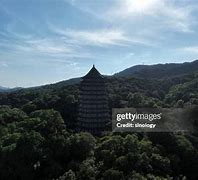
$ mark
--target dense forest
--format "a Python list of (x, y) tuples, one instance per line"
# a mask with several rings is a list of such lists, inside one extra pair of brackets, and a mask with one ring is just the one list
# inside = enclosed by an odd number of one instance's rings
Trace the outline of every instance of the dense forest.
[[(101, 137), (95, 137), (88, 133), (75, 133), (74, 129), (77, 116), (79, 87), (79, 81), (69, 85), (66, 81), (58, 83), (34, 88), (21, 89), (11, 92), (0, 92), (0, 179), (5, 180), (45, 179), (72, 180), (147, 180), (161, 180), (165, 179), (186, 180), (184, 179), (194, 180), (198, 179), (198, 134), (176, 133), (117, 133), (105, 132)], [(198, 72), (189, 70), (188, 73), (170, 74), (172, 76), (160, 76), (159, 72), (154, 78), (143, 78), (131, 75), (106, 77), (106, 81), (110, 108), (127, 107), (182, 107), (189, 106), (193, 104), (198, 105)]]

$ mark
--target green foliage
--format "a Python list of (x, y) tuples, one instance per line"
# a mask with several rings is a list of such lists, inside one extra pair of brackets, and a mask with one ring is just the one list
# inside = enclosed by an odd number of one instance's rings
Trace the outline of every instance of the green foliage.
[(52, 134), (56, 134), (65, 128), (64, 121), (61, 116), (59, 112), (52, 110), (38, 110), (36, 111), (31, 113), (30, 116), (32, 118), (39, 118), (42, 126), (38, 127), (44, 136), (48, 136)]
[(92, 156), (93, 154), (94, 149), (95, 145), (95, 139), (91, 134), (87, 133), (82, 133), (78, 134), (74, 134), (72, 137), (71, 135), (71, 152), (73, 157), (77, 160), (84, 160), (88, 157)]
[[(0, 114), (0, 179), (4, 180), (27, 179), (31, 180), (35, 179), (40, 180), (56, 179), (63, 180), (109, 180), (113, 179), (126, 180), (151, 180), (190, 179), (194, 180), (198, 179), (197, 171), (198, 167), (198, 139), (196, 134), (151, 133), (145, 134), (107, 134), (102, 137), (94, 137), (88, 133), (73, 133), (77, 116), (78, 98), (79, 90), (77, 85), (71, 85), (67, 86), (63, 83), (59, 83), (54, 85), (45, 86), (37, 88), (20, 90), (16, 92), (4, 93), (0, 94)], [(198, 76), (196, 74), (160, 79), (145, 79), (130, 77), (115, 77), (107, 78), (107, 83), (110, 108), (115, 107), (184, 107), (188, 104), (198, 104)]]
[[(163, 134), (159, 138), (159, 134), (155, 137), (155, 133), (150, 137), (135, 134), (117, 135), (108, 135), (96, 138), (88, 133), (71, 133), (67, 132), (62, 118), (59, 112), (51, 109), (45, 110), (36, 110), (28, 115), (21, 110), (15, 108), (11, 108), (3, 105), (0, 109), (2, 123), (0, 127), (1, 136), (0, 139), (0, 179), (12, 180), (15, 179), (53, 179), (90, 180), (121, 179), (125, 180), (132, 179), (167, 179), (183, 177), (181, 173), (191, 179), (197, 179), (196, 169), (198, 168), (198, 151), (188, 139), (182, 135)], [(13, 115), (15, 115), (15, 121), (11, 120)]]
[(118, 180), (124, 180), (124, 176), (122, 172), (118, 170), (110, 169), (109, 169), (105, 171), (103, 176), (104, 178), (104, 180), (113, 180), (111, 179)]
[(183, 100), (184, 103), (189, 102), (195, 104), (197, 104), (198, 94), (198, 80), (197, 78), (190, 81), (186, 82), (185, 83), (176, 85), (172, 87), (171, 88), (169, 92), (166, 96), (165, 98), (165, 102), (169, 103), (173, 102), (172, 103)]
[(76, 180), (76, 175), (75, 174), (72, 170), (68, 170), (70, 171), (65, 172), (63, 176), (59, 177), (58, 180)]
[(27, 117), (26, 113), (25, 113), (21, 110), (17, 108), (12, 109), (8, 106), (0, 106), (0, 125), (8, 124), (9, 123), (21, 121), (23, 119)]
[(95, 180), (98, 172), (97, 171), (97, 166), (96, 168), (95, 163), (93, 159), (88, 159), (84, 161), (83, 161), (79, 168), (78, 179), (87, 180)]

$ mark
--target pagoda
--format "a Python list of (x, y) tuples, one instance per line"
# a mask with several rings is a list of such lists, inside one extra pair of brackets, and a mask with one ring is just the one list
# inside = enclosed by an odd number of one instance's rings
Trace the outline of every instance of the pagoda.
[(95, 135), (99, 135), (104, 131), (106, 130), (107, 124), (110, 120), (108, 102), (108, 98), (105, 84), (105, 80), (104, 78), (93, 65), (92, 69), (83, 77), (80, 85), (79, 106), (78, 112), (77, 127), (77, 132), (82, 131), (89, 132)]

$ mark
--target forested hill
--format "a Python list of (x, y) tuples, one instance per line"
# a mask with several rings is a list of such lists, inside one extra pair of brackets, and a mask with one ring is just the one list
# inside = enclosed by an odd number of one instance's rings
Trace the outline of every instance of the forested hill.
[[(191, 103), (198, 104), (198, 60), (190, 63), (174, 64), (163, 64), (148, 66), (135, 66), (119, 73), (113, 76), (105, 76), (106, 79), (109, 97), (109, 102), (112, 107), (131, 106), (154, 106), (163, 106), (167, 107), (176, 106), (177, 102), (180, 100), (185, 103)], [(0, 105), (8, 105), (15, 107), (27, 108), (27, 106), (32, 106), (32, 110), (39, 109), (56, 108), (54, 109), (60, 110), (65, 112), (65, 104), (73, 102), (77, 102), (78, 99), (79, 85), (81, 78), (72, 78), (74, 79), (67, 80), (52, 84), (30, 88), (19, 89), (16, 91), (0, 92)], [(140, 103), (133, 100), (134, 96), (139, 99)], [(146, 75), (149, 71), (151, 75)], [(155, 79), (148, 77), (156, 77)], [(144, 70), (145, 67), (148, 70)], [(123, 75), (128, 73), (128, 75)], [(70, 101), (72, 102), (65, 102)]]
[[(49, 180), (53, 179), (62, 180), (131, 180), (135, 179), (144, 180), (197, 180), (198, 176), (197, 172), (198, 166), (198, 134), (166, 133), (136, 134), (113, 134), (109, 132), (105, 135), (101, 137), (94, 137), (90, 134), (86, 133), (77, 133), (73, 132), (78, 112), (79, 79), (73, 79), (69, 81), (64, 81), (54, 84), (31, 88), (23, 89), (12, 92), (0, 93), (0, 179), (13, 180), (17, 179), (26, 180)], [(142, 78), (131, 76), (118, 76), (106, 77), (109, 104), (110, 108), (131, 107), (182, 107), (194, 104), (198, 105), (198, 74), (189, 69), (188, 73), (156, 79), (150, 78)], [(182, 71), (178, 67), (177, 71)], [(195, 128), (198, 128), (198, 122)]]
[(191, 72), (197, 72), (198, 70), (198, 60), (196, 60), (192, 62), (178, 63), (161, 64), (151, 65), (141, 65), (133, 66), (124, 70), (120, 72), (115, 74), (115, 76), (131, 76), (143, 78), (162, 78), (166, 77), (182, 75), (187, 74)]
[[(192, 62), (178, 63), (161, 64), (151, 65), (139, 65), (133, 66), (115, 74), (112, 76), (106, 76), (107, 78), (122, 77), (128, 78), (132, 77), (146, 79), (152, 78), (159, 79), (168, 78), (172, 78), (177, 76), (179, 77), (180, 76), (192, 74), (198, 72), (198, 60), (196, 60)], [(77, 78), (72, 78), (68, 80), (64, 80), (59, 82), (36, 87), (28, 88), (26, 89), (37, 89), (42, 88), (46, 89), (51, 88), (59, 88), (65, 86), (79, 84), (81, 80), (80, 76)], [(24, 88), (19, 87), (13, 88), (8, 88), (0, 86), (0, 93), (3, 92), (12, 92), (23, 89)]]
[[(186, 104), (198, 104), (198, 73), (192, 73), (190, 70), (189, 74), (177, 76), (170, 77), (161, 79), (148, 79), (133, 77), (118, 77), (116, 76), (106, 77), (106, 83), (108, 92), (109, 102), (110, 108), (123, 107), (171, 107), (182, 106)], [(22, 89), (17, 91), (10, 92), (0, 93), (0, 105), (8, 105), (12, 107), (20, 108), (27, 113), (30, 113), (36, 110), (43, 109), (54, 109), (60, 112), (66, 123), (68, 127), (72, 127), (74, 122), (76, 118), (78, 102), (79, 86), (80, 78), (68, 81), (64, 81), (54, 84), (47, 85), (33, 88)]]
[[(191, 74), (198, 72), (198, 60), (196, 60), (192, 62), (178, 63), (161, 64), (151, 65), (139, 65), (133, 66), (115, 74), (112, 76), (105, 76), (108, 78), (120, 77), (131, 78), (131, 77), (138, 78), (147, 79), (152, 78), (159, 79), (168, 78), (172, 78), (179, 77)], [(51, 86), (57, 87), (61, 87), (66, 85), (70, 85), (79, 84), (79, 83), (81, 79), (80, 77), (78, 78), (74, 78), (56, 83), (44, 86), (42, 87), (53, 87)]]

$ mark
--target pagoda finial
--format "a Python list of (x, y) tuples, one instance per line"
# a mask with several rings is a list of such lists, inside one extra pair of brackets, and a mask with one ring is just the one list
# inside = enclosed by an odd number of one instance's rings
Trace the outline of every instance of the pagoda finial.
[(93, 68), (95, 68), (95, 65), (93, 63)]

